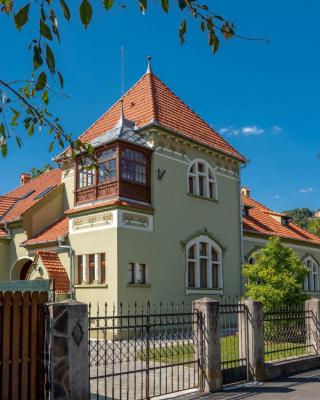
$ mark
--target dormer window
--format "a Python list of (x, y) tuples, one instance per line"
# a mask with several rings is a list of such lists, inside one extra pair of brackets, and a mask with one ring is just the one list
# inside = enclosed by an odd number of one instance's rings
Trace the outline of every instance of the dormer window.
[(281, 216), (281, 224), (284, 226), (288, 227), (290, 223), (292, 220), (292, 218), (288, 216)]
[(250, 215), (250, 209), (253, 207), (246, 205), (244, 205), (242, 209), (242, 216), (245, 217), (249, 217)]

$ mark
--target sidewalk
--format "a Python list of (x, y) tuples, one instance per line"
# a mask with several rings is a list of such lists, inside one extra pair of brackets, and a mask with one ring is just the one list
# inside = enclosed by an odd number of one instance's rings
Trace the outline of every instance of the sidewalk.
[(230, 386), (225, 391), (209, 395), (201, 395), (200, 392), (174, 398), (177, 400), (193, 400), (197, 399), (204, 400), (246, 400), (244, 399), (256, 400), (316, 400), (320, 398), (320, 369), (286, 378), (279, 379), (272, 382), (267, 382), (258, 387), (252, 383), (239, 386)]

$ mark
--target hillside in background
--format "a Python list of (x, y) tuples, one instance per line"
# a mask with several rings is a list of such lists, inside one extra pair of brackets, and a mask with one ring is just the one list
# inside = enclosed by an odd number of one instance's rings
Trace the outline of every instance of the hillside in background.
[(320, 218), (315, 217), (315, 212), (311, 210), (308, 208), (298, 208), (296, 209), (284, 211), (284, 213), (293, 218), (293, 222), (309, 231), (318, 236), (320, 236)]

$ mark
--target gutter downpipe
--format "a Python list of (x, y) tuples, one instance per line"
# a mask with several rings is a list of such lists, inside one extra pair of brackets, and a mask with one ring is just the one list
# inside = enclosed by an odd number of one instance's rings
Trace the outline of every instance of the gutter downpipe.
[(242, 205), (241, 185), (241, 170), (246, 167), (246, 164), (242, 164), (239, 169), (239, 184), (240, 188), (239, 193), (240, 213), (240, 257), (241, 261), (240, 270), (240, 286), (241, 284), (240, 291), (241, 295), (244, 295), (244, 283), (242, 271), (242, 266), (244, 262), (244, 257), (243, 238), (243, 224), (242, 209), (243, 203)]
[(8, 228), (8, 223), (6, 222), (4, 222), (4, 228), (8, 235), (8, 239), (12, 239), (11, 232), (10, 228)]
[(70, 299), (73, 299), (74, 295), (73, 286), (73, 250), (71, 246), (69, 245), (64, 245), (62, 244), (64, 239), (66, 238), (66, 236), (64, 237), (60, 237), (58, 238), (58, 242), (59, 248), (64, 248), (69, 250), (70, 268)]

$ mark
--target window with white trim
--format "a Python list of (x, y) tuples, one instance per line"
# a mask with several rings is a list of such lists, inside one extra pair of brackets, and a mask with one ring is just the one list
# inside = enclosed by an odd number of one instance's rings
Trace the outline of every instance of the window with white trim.
[(137, 284), (140, 285), (144, 285), (149, 283), (149, 273), (148, 266), (144, 263), (139, 263), (131, 262), (130, 264), (129, 262), (128, 279), (128, 283), (133, 285)]
[(199, 237), (189, 242), (186, 247), (187, 259), (187, 280), (186, 284), (188, 289), (222, 289), (223, 285), (222, 278), (222, 252), (219, 246), (207, 236), (199, 236)]
[(316, 261), (311, 257), (307, 257), (304, 261), (304, 262), (307, 267), (309, 271), (308, 275), (305, 280), (304, 283), (304, 290), (308, 291), (317, 292), (320, 290), (319, 273), (319, 267)]
[(215, 175), (212, 169), (206, 161), (200, 160), (195, 160), (189, 168), (188, 173), (188, 192), (191, 194), (216, 200), (217, 198), (217, 185)]
[(84, 284), (88, 285), (95, 284), (105, 284), (106, 280), (106, 262), (105, 253), (99, 253), (95, 254), (80, 255), (76, 256), (77, 273), (76, 274), (76, 281), (78, 285)]

